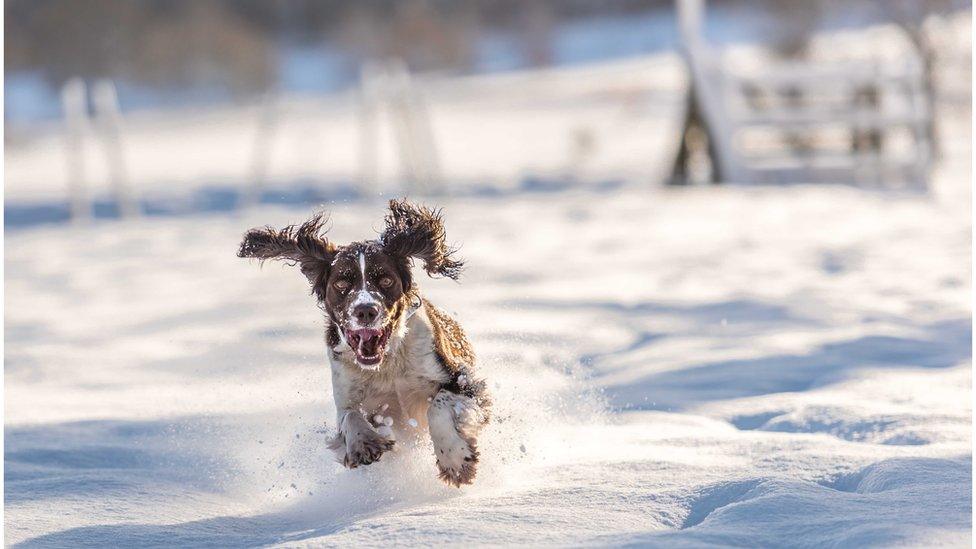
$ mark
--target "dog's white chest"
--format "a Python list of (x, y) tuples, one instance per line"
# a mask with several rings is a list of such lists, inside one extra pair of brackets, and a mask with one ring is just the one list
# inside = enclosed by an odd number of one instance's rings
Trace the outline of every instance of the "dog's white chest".
[(444, 368), (440, 365), (434, 352), (430, 330), (422, 313), (408, 320), (409, 327), (383, 364), (377, 370), (365, 370), (349, 360), (333, 361), (334, 383), (343, 384), (346, 391), (361, 394), (360, 406), (365, 417), (376, 426), (383, 424), (393, 427), (396, 432), (427, 428), (427, 412), (431, 400), (448, 379)]

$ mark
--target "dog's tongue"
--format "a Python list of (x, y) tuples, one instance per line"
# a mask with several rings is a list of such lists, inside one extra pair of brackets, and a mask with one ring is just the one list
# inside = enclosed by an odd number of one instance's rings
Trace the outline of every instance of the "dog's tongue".
[(371, 329), (360, 329), (356, 330), (351, 330), (348, 334), (349, 343), (361, 363), (369, 363), (378, 362), (382, 332), (381, 330)]

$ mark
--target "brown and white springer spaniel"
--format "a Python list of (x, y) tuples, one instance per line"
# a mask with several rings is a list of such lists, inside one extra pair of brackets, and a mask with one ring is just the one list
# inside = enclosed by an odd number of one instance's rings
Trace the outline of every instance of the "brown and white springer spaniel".
[(489, 418), (490, 401), (485, 382), (474, 374), (474, 352), (457, 322), (422, 298), (410, 272), (413, 258), (422, 260), (427, 274), (457, 279), (463, 266), (446, 244), (441, 212), (394, 199), (389, 205), (385, 230), (378, 238), (339, 246), (327, 240), (322, 229), (327, 217), (320, 213), (298, 227), (252, 229), (246, 234), (237, 255), (244, 258), (281, 259), (299, 265), (326, 316), (326, 333), (337, 414), (337, 434), (330, 444), (340, 462), (349, 468), (371, 464), (394, 447), (397, 436), (411, 436), (418, 429), (429, 429), (441, 478), (454, 486), (473, 482), (478, 461), (477, 435)]

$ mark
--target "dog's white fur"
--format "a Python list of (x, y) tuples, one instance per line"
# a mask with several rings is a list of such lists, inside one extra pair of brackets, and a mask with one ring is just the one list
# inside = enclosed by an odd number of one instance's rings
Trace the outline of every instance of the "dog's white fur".
[[(453, 484), (468, 482), (473, 477), (476, 454), (475, 440), (483, 424), (483, 412), (473, 399), (441, 389), (451, 376), (436, 357), (432, 324), (423, 304), (393, 331), (385, 358), (378, 368), (365, 369), (358, 364), (353, 353), (342, 339), (330, 355), (334, 397), (336, 405), (338, 433), (331, 445), (339, 461), (351, 468), (378, 460), (382, 454), (392, 448), (395, 439), (407, 438), (425, 430), (429, 431), (442, 478)], [(384, 418), (392, 418), (393, 424), (387, 428), (383, 423)]]

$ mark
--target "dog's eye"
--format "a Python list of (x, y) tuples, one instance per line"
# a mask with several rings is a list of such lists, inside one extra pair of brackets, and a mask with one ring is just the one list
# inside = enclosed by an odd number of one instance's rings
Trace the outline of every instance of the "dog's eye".
[(350, 288), (351, 283), (345, 280), (337, 280), (333, 285), (339, 292), (344, 292)]
[(388, 288), (393, 285), (394, 282), (392, 278), (387, 276), (383, 276), (385, 277), (380, 278), (379, 283), (380, 286), (384, 288)]

